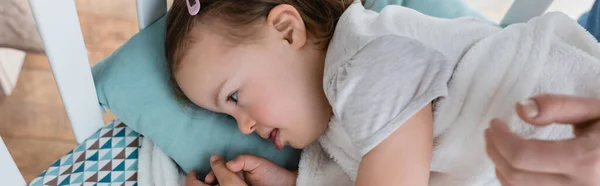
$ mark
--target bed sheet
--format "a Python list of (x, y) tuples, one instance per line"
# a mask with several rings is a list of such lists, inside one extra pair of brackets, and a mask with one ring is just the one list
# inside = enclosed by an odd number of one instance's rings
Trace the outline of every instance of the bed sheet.
[(124, 124), (118, 120), (114, 120), (100, 129), (85, 141), (72, 150), (55, 162), (30, 183), (31, 186), (42, 186), (75, 185), (94, 186), (111, 185), (138, 186), (138, 165), (139, 153), (143, 136), (129, 128)]

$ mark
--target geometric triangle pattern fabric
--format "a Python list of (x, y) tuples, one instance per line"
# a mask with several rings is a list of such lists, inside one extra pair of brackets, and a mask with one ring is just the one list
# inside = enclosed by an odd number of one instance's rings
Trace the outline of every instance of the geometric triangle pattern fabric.
[[(108, 141), (107, 141), (102, 145), (101, 149), (111, 149), (112, 147), (112, 138), (109, 138)], [(103, 138), (105, 138), (104, 136)]]
[(112, 150), (108, 149), (110, 150), (105, 150), (107, 151), (103, 153), (105, 154), (101, 156), (103, 157), (99, 160), (111, 160), (113, 156), (112, 155)]
[(121, 148), (125, 147), (125, 136), (121, 137), (115, 137), (113, 140), (113, 148)]
[(97, 150), (93, 150), (96, 152), (92, 153), (88, 153), (93, 155), (89, 156), (91, 157), (88, 157), (86, 161), (98, 161), (98, 154)]
[(111, 171), (112, 169), (112, 164), (113, 163), (109, 162), (107, 164), (100, 169), (100, 171)]
[(127, 147), (135, 147), (139, 146), (139, 140), (137, 137), (136, 139), (132, 141), (132, 142), (127, 145)]
[(140, 143), (142, 136), (138, 133), (134, 131), (118, 120), (114, 120), (95, 133), (84, 142), (80, 144), (71, 151), (56, 161), (47, 169), (41, 173), (38, 177), (31, 181), (29, 185), (34, 186), (80, 185), (137, 185), (138, 155), (141, 146)]
[(115, 137), (125, 137), (125, 130), (121, 129), (119, 132), (116, 132), (118, 133), (113, 136)]

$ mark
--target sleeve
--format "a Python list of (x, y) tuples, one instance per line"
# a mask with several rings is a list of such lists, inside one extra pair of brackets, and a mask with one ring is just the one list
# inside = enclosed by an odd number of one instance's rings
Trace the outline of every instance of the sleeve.
[(330, 94), (334, 99), (330, 99), (334, 114), (350, 137), (354, 145), (360, 152), (361, 157), (379, 144), (417, 112), (429, 103), (436, 99), (447, 95), (448, 83), (453, 71), (455, 64), (447, 61), (441, 53), (424, 45), (416, 40), (400, 36), (381, 36), (369, 42), (346, 63), (338, 68), (331, 80)]

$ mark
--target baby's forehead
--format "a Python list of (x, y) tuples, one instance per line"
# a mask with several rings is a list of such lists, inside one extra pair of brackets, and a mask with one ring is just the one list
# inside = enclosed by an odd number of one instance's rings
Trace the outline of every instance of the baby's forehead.
[(211, 31), (205, 31), (199, 28), (194, 28), (188, 37), (188, 41), (185, 47), (181, 48), (185, 50), (181, 59), (181, 68), (188, 68), (185, 66), (198, 65), (206, 65), (213, 66), (221, 61), (226, 60), (230, 48), (225, 45), (226, 41), (224, 37)]
[[(191, 78), (196, 81), (200, 81), (203, 83), (210, 84), (210, 80), (215, 79), (220, 79), (225, 77), (231, 67), (227, 67), (231, 65), (229, 65), (230, 55), (226, 55), (222, 52), (215, 52), (218, 50), (216, 46), (214, 47), (205, 47), (191, 46), (186, 53), (187, 53), (182, 59), (179, 68), (175, 71), (178, 78)], [(200, 43), (196, 43), (197, 46)]]
[(212, 53), (221, 53), (226, 52), (228, 47), (226, 47), (230, 41), (225, 37), (223, 35), (216, 32), (211, 29), (204, 29), (196, 27), (192, 29), (188, 37), (188, 43), (187, 50), (194, 50), (195, 52)]
[(193, 103), (206, 107), (206, 103), (212, 100), (214, 92), (217, 91), (218, 84), (227, 78), (227, 72), (220, 69), (223, 69), (217, 65), (210, 65), (215, 63), (199, 59), (182, 65), (180, 69), (175, 72), (174, 76), (178, 85), (183, 92)]
[(236, 30), (224, 25), (221, 23), (211, 24), (201, 22), (193, 26), (187, 36), (194, 40), (199, 42), (212, 43), (217, 43), (221, 46), (233, 46), (240, 43), (239, 38), (233, 37), (235, 36), (231, 34), (237, 31)]

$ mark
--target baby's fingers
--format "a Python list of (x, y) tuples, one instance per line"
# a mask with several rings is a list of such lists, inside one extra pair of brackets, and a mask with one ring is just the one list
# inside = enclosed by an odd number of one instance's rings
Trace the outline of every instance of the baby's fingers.
[(184, 185), (189, 186), (210, 186), (202, 182), (197, 179), (197, 175), (196, 172), (192, 171), (186, 176), (185, 180), (186, 184)]
[(210, 159), (211, 160), (210, 164), (211, 164), (212, 171), (214, 174), (220, 185), (234, 185), (238, 186), (246, 185), (244, 181), (240, 178), (239, 178), (237, 173), (235, 172), (230, 171), (225, 165), (224, 161), (221, 157), (217, 155), (213, 155)]
[(209, 184), (213, 184), (216, 180), (217, 181), (215, 176), (213, 172), (212, 171), (208, 174), (207, 175), (204, 180), (205, 182), (205, 183)]
[(236, 172), (242, 171), (251, 173), (253, 172), (262, 165), (265, 164), (269, 164), (270, 162), (262, 158), (256, 156), (250, 155), (239, 155), (233, 160), (227, 163), (226, 164), (226, 165), (231, 171)]

